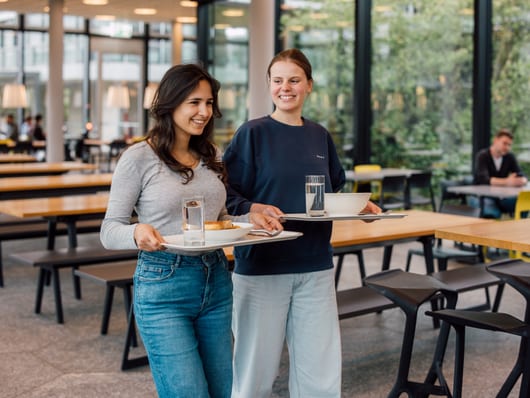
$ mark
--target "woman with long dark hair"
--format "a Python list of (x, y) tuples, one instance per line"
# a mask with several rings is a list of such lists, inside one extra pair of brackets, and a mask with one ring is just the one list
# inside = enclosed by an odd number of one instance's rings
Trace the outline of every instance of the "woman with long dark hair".
[[(232, 219), (238, 221), (249, 221), (263, 229), (283, 229), (276, 219), (256, 213), (249, 213), (239, 217), (228, 216), (225, 206), (226, 194), (225, 184), (226, 176), (219, 152), (212, 142), (214, 117), (221, 117), (218, 105), (219, 83), (197, 64), (176, 65), (168, 70), (160, 82), (151, 111), (156, 122), (144, 141), (131, 146), (121, 156), (114, 172), (107, 212), (101, 229), (101, 240), (105, 247), (113, 249), (139, 248), (139, 257), (134, 279), (134, 309), (138, 328), (146, 349), (157, 391), (160, 397), (226, 398), (230, 396), (232, 379), (232, 343), (231, 339), (232, 285), (227, 260), (222, 250), (199, 252), (173, 252), (164, 248), (164, 236), (180, 233), (182, 221), (181, 203), (184, 197), (200, 195), (206, 197), (204, 212), (206, 220)], [(134, 210), (139, 223), (131, 223), (130, 218)]]

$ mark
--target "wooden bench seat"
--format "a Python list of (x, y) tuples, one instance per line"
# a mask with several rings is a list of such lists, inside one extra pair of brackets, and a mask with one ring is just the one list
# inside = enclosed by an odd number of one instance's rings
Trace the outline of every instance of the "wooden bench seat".
[(364, 286), (345, 290), (336, 291), (337, 298), (338, 312), (340, 320), (359, 316), (370, 313), (379, 312), (383, 310), (396, 307), (396, 305), (391, 301), (371, 288)]
[(126, 316), (128, 317), (130, 306), (132, 301), (131, 294), (131, 290), (133, 283), (133, 277), (136, 267), (137, 260), (130, 260), (128, 261), (108, 264), (85, 266), (75, 270), (74, 274), (78, 276), (106, 286), (106, 290), (103, 311), (103, 315), (101, 327), (101, 334), (107, 334), (112, 307), (115, 288), (119, 288), (123, 289)]
[[(37, 285), (35, 308), (35, 313), (40, 313), (44, 286), (47, 273), (52, 276), (53, 287), (55, 300), (57, 323), (64, 323), (60, 285), (59, 270), (63, 268), (72, 268), (73, 270), (81, 266), (124, 261), (127, 260), (133, 260), (137, 258), (137, 250), (108, 250), (100, 246), (82, 247), (64, 249), (46, 250), (42, 250), (11, 254), (11, 258), (18, 262), (40, 268)], [(76, 298), (81, 299), (79, 276), (74, 276), (74, 287), (76, 294)]]
[[(15, 240), (47, 237), (48, 233), (48, 223), (45, 219), (39, 218), (21, 219), (2, 214), (0, 218), (0, 287), (4, 286), (2, 254), (2, 241)], [(101, 225), (101, 219), (88, 219), (86, 220), (79, 220), (76, 224), (76, 233), (90, 233), (99, 232)], [(68, 231), (65, 223), (57, 223), (56, 235), (67, 235)]]
[(106, 334), (108, 330), (108, 326), (111, 312), (114, 293), (116, 287), (123, 289), (125, 306), (128, 322), (126, 333), (125, 344), (122, 358), (121, 369), (125, 370), (149, 364), (146, 355), (135, 358), (129, 358), (130, 346), (134, 347), (138, 346), (136, 334), (134, 313), (132, 307), (132, 300), (131, 291), (133, 284), (133, 278), (136, 266), (136, 261), (127, 261), (119, 263), (97, 265), (86, 267), (82, 267), (74, 271), (80, 278), (85, 278), (106, 285), (106, 290), (101, 328), (101, 334)]

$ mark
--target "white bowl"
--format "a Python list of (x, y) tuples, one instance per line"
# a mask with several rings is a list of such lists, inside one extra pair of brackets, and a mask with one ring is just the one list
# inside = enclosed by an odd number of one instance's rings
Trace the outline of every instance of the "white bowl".
[(236, 228), (217, 230), (205, 230), (205, 239), (206, 243), (217, 242), (228, 242), (235, 241), (247, 235), (253, 227), (253, 225), (249, 223), (234, 222), (233, 224)]
[(325, 207), (326, 215), (331, 216), (358, 215), (366, 206), (371, 195), (370, 191), (365, 193), (325, 193)]

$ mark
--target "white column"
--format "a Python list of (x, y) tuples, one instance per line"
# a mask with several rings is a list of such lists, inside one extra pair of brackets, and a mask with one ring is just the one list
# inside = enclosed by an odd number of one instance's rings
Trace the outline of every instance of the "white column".
[(63, 14), (64, 0), (49, 0), (49, 76), (47, 90), (46, 134), (47, 132), (46, 160), (49, 162), (58, 162), (64, 160), (64, 141), (63, 126), (64, 118), (63, 95)]
[(269, 63), (274, 55), (274, 24), (275, 20), (274, 11), (274, 1), (251, 1), (249, 9), (249, 98), (249, 119), (263, 116), (272, 112), (273, 106), (272, 101), (268, 94), (268, 87), (266, 79), (266, 71)]

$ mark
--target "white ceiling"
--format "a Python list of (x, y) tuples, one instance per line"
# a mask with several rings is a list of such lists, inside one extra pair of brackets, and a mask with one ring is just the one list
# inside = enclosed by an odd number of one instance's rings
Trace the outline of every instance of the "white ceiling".
[[(64, 0), (64, 10), (65, 14), (79, 16), (87, 18), (93, 18), (97, 15), (114, 15), (118, 19), (123, 19), (138, 20), (148, 22), (168, 22), (173, 21), (178, 17), (195, 17), (197, 8), (183, 7), (180, 4), (180, 0), (109, 0), (107, 5), (99, 6), (84, 5), (81, 0)], [(9, 0), (6, 2), (0, 1), (0, 11), (15, 11), (19, 13), (39, 13), (44, 12), (45, 7), (49, 5), (49, 0)], [(152, 16), (140, 16), (133, 13), (135, 8), (153, 8), (157, 9), (157, 14)]]

